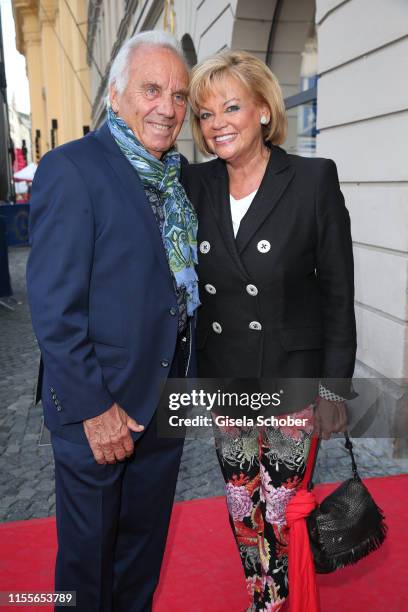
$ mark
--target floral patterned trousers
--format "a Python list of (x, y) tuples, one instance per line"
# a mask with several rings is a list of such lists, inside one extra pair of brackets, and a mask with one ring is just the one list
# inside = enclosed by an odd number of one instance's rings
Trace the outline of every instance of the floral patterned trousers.
[(286, 505), (295, 493), (304, 475), (313, 429), (313, 407), (311, 406), (300, 412), (290, 414), (295, 418), (308, 418), (306, 428), (290, 427), (253, 427), (243, 428), (214, 426), (214, 431), (217, 455), (226, 485), (226, 498), (232, 527), (238, 547), (246, 578), (247, 588), (252, 600), (251, 610), (266, 612), (283, 610), (288, 593), (288, 536), (285, 518)]

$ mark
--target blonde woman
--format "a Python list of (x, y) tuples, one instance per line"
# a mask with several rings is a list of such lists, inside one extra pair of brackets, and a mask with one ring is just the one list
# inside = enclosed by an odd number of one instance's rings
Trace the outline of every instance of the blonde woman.
[[(203, 377), (261, 378), (269, 377), (314, 379), (320, 381), (315, 390), (319, 398), (313, 427), (325, 439), (346, 427), (345, 398), (352, 396), (349, 382), (354, 370), (356, 344), (352, 247), (349, 218), (339, 186), (335, 163), (327, 159), (310, 159), (288, 154), (278, 146), (284, 142), (287, 125), (281, 90), (275, 77), (262, 61), (244, 51), (229, 51), (214, 56), (194, 68), (190, 88), (193, 136), (200, 151), (217, 157), (209, 162), (190, 166), (185, 173), (186, 190), (198, 213), (199, 276), (201, 307), (199, 314), (197, 332), (199, 375)], [(313, 409), (309, 401), (300, 412), (308, 418), (309, 425), (300, 430), (265, 428), (261, 430), (220, 428), (216, 436), (217, 453), (225, 481), (228, 507), (254, 610), (281, 610), (288, 594), (286, 505), (295, 493), (304, 475), (313, 426)]]

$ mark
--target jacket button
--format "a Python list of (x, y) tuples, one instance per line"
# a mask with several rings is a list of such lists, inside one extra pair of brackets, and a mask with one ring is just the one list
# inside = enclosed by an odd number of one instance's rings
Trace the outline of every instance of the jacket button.
[(55, 392), (55, 391), (53, 387), (50, 387), (50, 391), (53, 395)]
[(213, 331), (219, 334), (222, 333), (222, 326), (217, 322), (213, 322), (212, 325)]
[(209, 242), (207, 241), (202, 241), (199, 246), (199, 249), (202, 254), (207, 254), (210, 250), (211, 246)]
[(175, 316), (177, 313), (177, 312), (176, 308), (172, 307), (171, 307), (169, 311), (169, 312), (171, 316)]
[(205, 289), (208, 293), (213, 295), (216, 294), (216, 289), (213, 285), (209, 284), (206, 284), (205, 287)]
[(161, 361), (161, 365), (163, 368), (167, 368), (169, 365), (169, 361), (167, 360), (163, 360)]
[(256, 296), (258, 294), (258, 290), (256, 286), (252, 284), (248, 284), (246, 287), (246, 290), (248, 294), (252, 296)]
[(59, 405), (57, 407), (56, 405), (56, 409), (58, 412), (62, 411), (62, 407), (63, 406)]
[(267, 240), (262, 240), (257, 243), (257, 248), (260, 253), (266, 253), (270, 251), (271, 245), (269, 241)]
[(251, 330), (255, 330), (258, 331), (262, 330), (262, 326), (260, 322), (256, 321), (253, 321), (249, 323), (249, 327)]

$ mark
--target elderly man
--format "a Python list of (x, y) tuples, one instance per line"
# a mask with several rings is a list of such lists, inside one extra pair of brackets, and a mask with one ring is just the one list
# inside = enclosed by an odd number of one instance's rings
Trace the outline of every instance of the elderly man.
[(33, 324), (42, 354), (43, 374), (40, 390), (55, 457), (58, 552), (56, 564), (56, 590), (76, 591), (78, 610), (151, 611), (153, 594), (158, 581), (182, 448), (182, 440), (164, 439), (157, 434), (156, 415), (162, 378), (189, 376), (192, 365), (191, 321), (199, 301), (195, 270), (197, 219), (180, 183), (180, 156), (173, 147), (185, 117), (188, 73), (177, 41), (165, 32), (147, 32), (135, 36), (125, 43), (112, 65), (109, 84), (110, 101), (107, 121), (101, 129), (79, 140), (63, 145), (43, 157), (32, 190), (30, 230), (32, 246), (27, 272), (28, 290)]

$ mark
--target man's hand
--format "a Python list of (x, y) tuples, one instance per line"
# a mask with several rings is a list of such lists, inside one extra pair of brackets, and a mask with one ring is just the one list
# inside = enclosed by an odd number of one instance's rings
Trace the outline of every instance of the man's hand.
[(127, 414), (119, 405), (115, 403), (110, 408), (100, 415), (83, 421), (84, 429), (89, 443), (95, 459), (100, 464), (113, 464), (117, 461), (121, 461), (128, 457), (133, 453), (134, 443), (129, 431), (139, 432), (143, 431), (144, 426), (137, 423), (134, 419), (130, 418)]
[(332, 433), (337, 432), (344, 432), (347, 428), (347, 415), (345, 403), (340, 401), (331, 401), (324, 399), (320, 399), (314, 414), (314, 420), (315, 430), (318, 435), (321, 435), (322, 439), (326, 440), (330, 439)]

